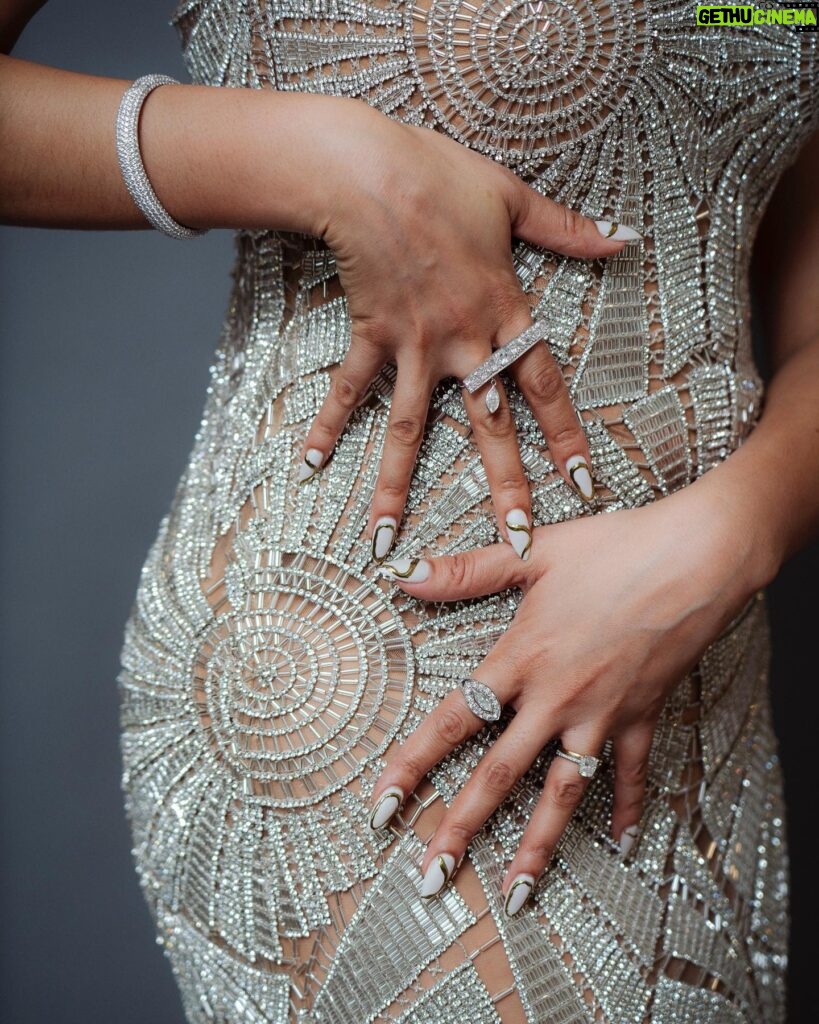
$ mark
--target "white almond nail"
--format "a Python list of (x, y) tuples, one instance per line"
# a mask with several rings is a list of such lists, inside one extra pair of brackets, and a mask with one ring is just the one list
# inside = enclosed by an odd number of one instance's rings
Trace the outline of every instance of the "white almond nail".
[(392, 578), (399, 578), (404, 581), (415, 583), (425, 581), (429, 577), (431, 570), (431, 564), (426, 559), (413, 559), (402, 557), (386, 563), (381, 569), (381, 573)]
[(582, 455), (574, 455), (567, 460), (566, 464), (566, 468), (577, 490), (586, 501), (591, 501), (594, 497), (594, 486), (587, 461)]
[(621, 834), (619, 842), (621, 857), (625, 859), (629, 854), (640, 834), (641, 830), (638, 825), (633, 825), (624, 829)]
[(595, 222), (599, 232), (603, 237), (618, 241), (632, 241), (641, 240), (642, 236), (632, 228), (614, 221), (600, 220)]
[(534, 876), (525, 872), (516, 876), (509, 889), (506, 898), (504, 906), (504, 912), (507, 917), (513, 917), (518, 913), (527, 901), (534, 887)]
[(531, 529), (528, 517), (525, 511), (521, 509), (513, 509), (506, 515), (506, 522), (509, 541), (518, 556), (525, 561), (529, 558), (531, 549), (532, 539)]
[(418, 888), (419, 895), (423, 898), (430, 898), (437, 895), (447, 883), (452, 874), (455, 864), (455, 857), (447, 852), (436, 855), (426, 872)]
[(324, 460), (324, 453), (315, 448), (311, 448), (306, 451), (302, 462), (299, 467), (298, 478), (298, 483), (303, 483), (316, 475)]
[(372, 538), (372, 555), (375, 561), (379, 562), (383, 561), (393, 544), (397, 528), (397, 520), (390, 516), (382, 516), (376, 522)]
[(396, 812), (404, 799), (404, 791), (399, 787), (393, 786), (386, 789), (377, 802), (372, 812), (369, 823), (372, 830), (383, 828)]

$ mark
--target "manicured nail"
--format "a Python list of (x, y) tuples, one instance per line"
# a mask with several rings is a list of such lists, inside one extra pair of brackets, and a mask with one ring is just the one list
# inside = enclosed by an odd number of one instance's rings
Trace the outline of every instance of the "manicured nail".
[(399, 578), (407, 582), (417, 583), (425, 581), (430, 576), (431, 564), (426, 559), (412, 559), (402, 556), (384, 564), (379, 571), (383, 575), (393, 578)]
[(575, 487), (578, 492), (585, 501), (591, 501), (594, 497), (594, 486), (587, 461), (582, 455), (574, 455), (569, 458), (566, 463), (566, 468)]
[(437, 854), (428, 868), (418, 888), (419, 895), (423, 898), (428, 899), (438, 895), (450, 879), (455, 866), (455, 857), (448, 853)]
[(517, 508), (510, 511), (506, 517), (506, 523), (509, 541), (518, 556), (524, 560), (529, 559), (532, 542), (532, 535), (528, 516), (524, 510)]
[(603, 237), (619, 241), (632, 241), (641, 240), (642, 236), (632, 228), (614, 221), (599, 220), (595, 222), (597, 229)]
[(385, 790), (378, 800), (373, 809), (369, 823), (371, 829), (376, 830), (384, 827), (396, 812), (404, 799), (404, 791), (399, 787), (393, 786)]
[(519, 912), (527, 901), (534, 887), (534, 876), (527, 873), (521, 873), (516, 876), (507, 893), (504, 905), (504, 912), (507, 917), (513, 917)]
[(376, 522), (372, 538), (372, 557), (377, 562), (382, 562), (393, 545), (397, 528), (397, 522), (395, 518), (390, 516), (382, 516)]
[(624, 860), (629, 854), (640, 834), (641, 830), (639, 825), (633, 825), (625, 828), (621, 834), (619, 842), (621, 856)]
[(309, 448), (304, 455), (303, 461), (299, 467), (298, 478), (298, 483), (303, 483), (315, 476), (318, 471), (321, 467), (324, 460), (324, 453), (319, 450), (314, 448)]

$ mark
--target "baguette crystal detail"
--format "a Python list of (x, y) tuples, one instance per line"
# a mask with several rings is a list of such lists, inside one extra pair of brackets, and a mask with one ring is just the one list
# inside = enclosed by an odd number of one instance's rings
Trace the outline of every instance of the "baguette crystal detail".
[[(143, 567), (123, 643), (120, 682), (123, 774), (135, 864), (191, 1024), (394, 1021), (398, 1024), (497, 1024), (513, 978), (521, 1022), (651, 1021), (655, 1024), (783, 1024), (789, 885), (781, 774), (769, 703), (767, 601), (760, 593), (674, 689), (658, 718), (640, 835), (624, 860), (611, 830), (611, 777), (598, 770), (523, 912), (506, 917), (503, 883), (552, 766), (548, 744), (469, 844), (464, 881), (427, 900), (417, 893), (418, 865), (436, 826), (507, 726), (490, 722), (445, 756), (399, 808), (400, 827), (370, 828), (375, 780), (430, 714), (508, 631), (522, 596), (518, 588), (457, 601), (433, 601), (375, 575), (368, 526), (396, 379), (392, 364), (379, 373), (340, 436), (319, 479), (294, 487), (305, 436), (350, 345), (353, 324), (345, 295), (321, 295), (339, 268), (324, 240), (298, 232), (244, 229), (235, 235), (236, 256), (224, 327), (210, 363), (201, 421), (185, 472)], [(691, 31), (691, 6), (669, 0), (543, 0), (387, 2), (180, 0), (174, 16), (191, 79), (200, 85), (354, 98), (401, 122), (439, 132), (498, 162), (539, 194), (589, 217), (631, 225), (644, 239), (602, 259), (577, 259), (513, 235), (511, 264), (581, 414), (598, 501), (587, 506), (549, 447), (512, 374), (498, 373), (532, 489), (532, 528), (644, 506), (707, 473), (737, 450), (757, 424), (765, 391), (752, 354), (747, 264), (750, 244), (781, 172), (819, 127), (819, 39), (815, 33)], [(437, 386), (403, 510), (400, 556), (469, 552), (503, 539), (461, 389), (448, 379)], [(509, 962), (495, 982), (485, 951)]]

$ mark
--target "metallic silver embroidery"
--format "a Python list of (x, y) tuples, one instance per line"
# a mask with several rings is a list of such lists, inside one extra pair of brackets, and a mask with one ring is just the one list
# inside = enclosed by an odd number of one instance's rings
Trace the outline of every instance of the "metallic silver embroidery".
[[(448, 604), (418, 600), (373, 574), (366, 528), (395, 380), (394, 365), (380, 371), (320, 473), (296, 487), (297, 455), (352, 335), (346, 297), (326, 293), (336, 274), (335, 255), (320, 238), (271, 230), (238, 232), (233, 289), (190, 458), (146, 558), (124, 634), (120, 673), (123, 785), (137, 871), (191, 1022), (297, 1024), (383, 1019), (406, 1024), (488, 1023), (519, 1016), (561, 1024), (715, 1021), (773, 1024), (782, 1021), (787, 925), (787, 867), (779, 769), (767, 698), (768, 635), (762, 594), (717, 639), (671, 695), (652, 744), (641, 836), (624, 864), (611, 831), (612, 772), (598, 771), (528, 906), (511, 922), (502, 913), (501, 883), (540, 794), (554, 749), (548, 745), (468, 849), (487, 905), (471, 906), (455, 877), (440, 900), (421, 901), (416, 892), (424, 811), (454, 799), (510, 719), (488, 725), (435, 766), (428, 797), (410, 796), (388, 829), (369, 829), (369, 798), (392, 744), (400, 744), (502, 637), (522, 598), (517, 589)], [(608, 260), (580, 260), (513, 238), (514, 269), (582, 411), (599, 496), (586, 507), (562, 478), (511, 375), (504, 374), (538, 525), (643, 505), (690, 483), (729, 456), (753, 430), (765, 397), (751, 352), (748, 266), (753, 236), (778, 178), (819, 124), (819, 36), (773, 25), (741, 33), (692, 30), (692, 7), (680, 0), (591, 0), (587, 3), (430, 0), (429, 8), (399, 0), (181, 0), (174, 15), (191, 77), (202, 84), (353, 96), (399, 121), (440, 132), (511, 169), (536, 191), (591, 216), (629, 223), (644, 239)], [(458, 386), (445, 380), (436, 387), (394, 554), (465, 551), (499, 541), (488, 485)], [(483, 950), (500, 943), (509, 967), (503, 981), (490, 982)]]

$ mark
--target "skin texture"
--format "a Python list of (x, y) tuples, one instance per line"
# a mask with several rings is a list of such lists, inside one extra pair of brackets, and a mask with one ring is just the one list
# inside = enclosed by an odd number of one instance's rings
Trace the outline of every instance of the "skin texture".
[[(763, 253), (754, 265), (772, 367), (763, 413), (752, 435), (724, 462), (687, 487), (651, 505), (534, 529), (533, 558), (522, 564), (504, 543), (452, 556), (430, 557), (427, 580), (415, 584), (396, 578), (399, 587), (427, 600), (450, 601), (518, 586), (525, 595), (510, 628), (473, 673), (518, 713), (444, 815), (423, 857), (422, 872), (444, 851), (460, 861), (470, 840), (549, 740), (559, 737), (566, 749), (596, 754), (611, 736), (615, 766), (614, 838), (639, 821), (645, 785), (647, 758), (657, 718), (670, 691), (756, 590), (771, 582), (783, 562), (816, 535), (819, 524), (819, 305), (819, 199), (808, 185), (819, 173), (819, 135), (815, 135), (781, 179), (756, 243)], [(388, 786), (398, 785), (408, 794), (428, 770), (482, 725), (457, 692), (447, 697), (391, 759), (374, 788), (374, 802)], [(548, 773), (543, 794), (503, 883), (505, 894), (522, 871), (537, 876), (547, 867), (555, 846), (587, 784), (572, 763), (556, 758)], [(785, 196), (804, 197), (795, 217)]]
[[(140, 120), (140, 147), (147, 174), (161, 202), (177, 221), (192, 228), (222, 227), (291, 230), (322, 237), (333, 250), (351, 317), (351, 348), (333, 374), (330, 394), (312, 425), (302, 455), (313, 449), (325, 460), (372, 378), (388, 361), (398, 364), (395, 397), (368, 530), (372, 536), (378, 518), (387, 515), (400, 522), (433, 388), (444, 377), (462, 377), (532, 322), (529, 302), (515, 274), (511, 246), (513, 235), (580, 258), (606, 258), (629, 243), (605, 238), (591, 220), (535, 192), (508, 169), (438, 133), (397, 122), (359, 100), (342, 97), (180, 85), (158, 88), (146, 98)], [(0, 222), (69, 227), (147, 227), (123, 185), (112, 135), (117, 109), (128, 82), (70, 73), (0, 56), (0, 150), (9, 156), (0, 164)], [(559, 367), (545, 344), (537, 344), (515, 364), (513, 374), (539, 423), (561, 473), (576, 488), (565, 462), (575, 456), (592, 461)], [(465, 399), (502, 531), (511, 510), (521, 510), (531, 523), (531, 498), (519, 454), (515, 424), (500, 383), (500, 409), (490, 415), (484, 401), (488, 385)], [(33, 2), (15, 0), (0, 18), (0, 36), (8, 49)]]
[[(518, 558), (507, 544), (435, 560), (424, 584), (398, 583), (420, 597), (446, 601), (519, 585), (525, 595), (511, 628), (474, 673), (524, 716), (517, 717), (443, 818), (425, 853), (423, 870), (443, 851), (460, 859), (470, 839), (546, 741), (559, 736), (567, 748), (592, 753), (613, 736), (616, 765), (614, 833), (639, 820), (648, 747), (659, 710), (673, 685), (755, 590), (771, 580), (783, 561), (815, 534), (819, 523), (819, 325), (819, 204), (813, 184), (819, 173), (819, 138), (814, 137), (783, 176), (756, 242), (759, 293), (774, 371), (761, 421), (743, 446), (693, 485), (651, 506), (537, 529), (529, 560)], [(144, 162), (158, 196), (177, 220), (192, 227), (242, 227), (305, 231), (324, 238), (336, 252), (354, 320), (353, 345), (305, 445), (328, 453), (370, 377), (388, 360), (398, 364), (397, 405), (370, 523), (388, 512), (399, 518), (430, 391), (442, 376), (461, 376), (529, 323), (528, 303), (515, 280), (509, 250), (512, 235), (579, 257), (610, 256), (624, 244), (603, 239), (590, 222), (534, 193), (510, 172), (436, 133), (392, 121), (359, 101), (338, 97), (168, 85), (147, 98), (139, 130)], [(7, 223), (90, 228), (146, 228), (121, 181), (111, 130), (126, 82), (58, 71), (4, 56), (0, 62), (0, 220)], [(389, 764), (375, 788), (374, 801), (392, 784), (408, 790), (480, 722), (454, 696), (445, 700)], [(515, 376), (555, 453), (589, 455), (561, 381), (541, 349), (516, 363)], [(522, 871), (538, 876), (583, 790), (576, 767), (558, 759), (503, 887)], [(485, 422), (481, 391), (468, 403), (498, 512), (531, 507), (505, 398), (492, 422)], [(10, 0), (0, 14), (0, 42), (7, 53), (38, 0)], [(802, 198), (796, 216), (789, 216), (783, 199), (789, 192)]]
[[(507, 169), (440, 134), (414, 126), (396, 125), (385, 131), (380, 123), (370, 148), (361, 136), (348, 136), (339, 162), (353, 169), (322, 234), (334, 251), (352, 322), (351, 349), (332, 375), (331, 390), (307, 434), (302, 455), (312, 449), (326, 458), (375, 374), (388, 362), (396, 363), (397, 375), (380, 470), (367, 529), (371, 536), (378, 518), (390, 515), (399, 525), (433, 389), (444, 377), (462, 378), (533, 322), (529, 302), (516, 276), (511, 251), (512, 234), (569, 256), (588, 257), (612, 255), (628, 244), (604, 239), (593, 222), (537, 193)], [(575, 487), (565, 463), (575, 454), (591, 463), (588, 446), (565, 387), (562, 372), (546, 345), (538, 344), (513, 364), (510, 370), (538, 420), (554, 460), (566, 480)], [(483, 401), (488, 386), (462, 395), (485, 468), (501, 531), (506, 532), (506, 516), (514, 509), (523, 510), (531, 524), (531, 501), (516, 439), (515, 423), (499, 381), (500, 408), (492, 415)], [(362, 146), (376, 156), (364, 165), (357, 156)], [(362, 218), (362, 195), (368, 214)]]

